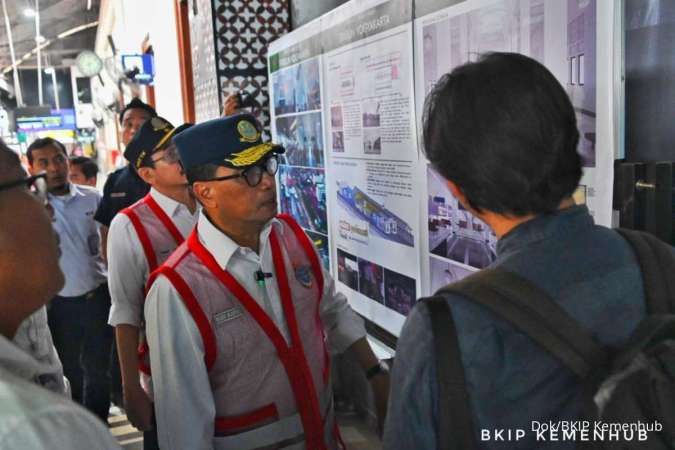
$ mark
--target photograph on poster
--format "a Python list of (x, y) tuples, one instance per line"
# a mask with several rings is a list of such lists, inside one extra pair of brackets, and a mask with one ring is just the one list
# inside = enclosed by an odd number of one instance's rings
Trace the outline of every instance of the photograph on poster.
[(350, 185), (343, 181), (337, 181), (338, 188), (337, 195), (339, 204), (354, 216), (369, 223), (370, 229), (375, 231), (382, 238), (405, 245), (410, 247), (414, 247), (414, 239), (412, 227), (402, 219), (390, 211), (382, 204), (376, 201), (366, 194), (358, 187)]
[(293, 216), (300, 224), (305, 229), (318, 232), (327, 236), (326, 194), (325, 187), (325, 170), (294, 167), (282, 165), (279, 171), (279, 184), (280, 210)]
[(277, 142), (285, 148), (286, 152), (280, 155), (280, 162), (284, 164), (298, 166), (324, 168), (323, 138), (321, 116), (321, 112), (307, 114), (287, 116), (281, 117), (276, 119), (276, 126)]
[(338, 248), (337, 251), (337, 260), (338, 280), (353, 290), (358, 291), (359, 267), (357, 257)]
[(380, 127), (380, 102), (375, 100), (368, 100), (362, 103), (362, 124), (364, 128), (371, 127)]
[(392, 309), (405, 316), (407, 316), (416, 303), (416, 282), (414, 279), (385, 268), (384, 270), (385, 286), (385, 306)]
[(331, 114), (331, 125), (333, 129), (342, 129), (343, 125), (342, 107), (341, 105), (337, 105), (330, 108)]
[(330, 264), (329, 247), (328, 236), (318, 233), (306, 230), (307, 235), (309, 236), (314, 245), (318, 251), (321, 262), (325, 270), (330, 270)]
[(430, 257), (430, 293), (434, 293), (446, 285), (456, 282), (474, 273), (475, 271), (469, 269), (458, 265), (452, 262), (431, 256)]
[(332, 151), (340, 153), (345, 151), (344, 142), (344, 132), (342, 131), (333, 131), (332, 134)]
[(380, 128), (379, 127), (375, 128), (363, 128), (363, 139), (364, 153), (367, 155), (379, 155), (382, 153), (381, 132)]
[(474, 216), (461, 205), (451, 193), (444, 179), (429, 166), (427, 171), (428, 193), (428, 214), (429, 248), (431, 253), (477, 268), (484, 268), (496, 259), (496, 238), (487, 225)]
[(290, 113), (316, 110), (321, 108), (320, 76), (319, 71), (318, 58), (313, 58), (292, 67), (275, 72), (272, 76), (272, 81), (274, 88), (274, 109), (275, 115), (281, 115)]
[(359, 292), (369, 298), (380, 303), (384, 304), (384, 272), (383, 267), (369, 261), (358, 258), (359, 278)]
[(556, 36), (550, 40), (545, 33), (545, 10), (553, 6), (557, 13), (564, 0), (494, 0), (481, 7), (425, 26), (422, 31), (423, 78), (425, 93), (429, 91), (441, 75), (469, 61), (474, 61), (483, 53), (494, 51), (523, 53), (541, 62), (551, 64), (556, 60), (568, 68), (566, 72), (556, 74), (566, 89), (575, 108), (580, 135), (578, 150), (585, 167), (595, 167), (596, 111), (596, 0), (566, 0), (565, 36)]

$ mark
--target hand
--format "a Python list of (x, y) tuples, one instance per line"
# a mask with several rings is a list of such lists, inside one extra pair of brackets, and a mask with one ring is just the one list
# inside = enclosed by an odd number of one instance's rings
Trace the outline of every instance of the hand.
[(379, 373), (370, 380), (370, 384), (374, 395), (374, 399), (378, 422), (378, 432), (380, 436), (382, 435), (387, 412), (388, 400), (390, 385), (390, 377), (388, 373)]
[(239, 97), (236, 93), (228, 96), (225, 100), (223, 104), (223, 112), (222, 117), (226, 117), (234, 114), (238, 112), (239, 106)]
[(144, 431), (152, 429), (152, 422), (153, 404), (139, 384), (138, 384), (131, 388), (124, 387), (124, 400), (125, 410), (127, 417), (131, 424), (139, 430)]

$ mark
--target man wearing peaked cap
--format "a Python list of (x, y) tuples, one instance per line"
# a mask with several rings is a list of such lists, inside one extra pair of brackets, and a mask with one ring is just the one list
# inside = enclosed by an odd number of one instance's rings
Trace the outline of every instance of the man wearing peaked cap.
[[(127, 146), (124, 155), (138, 175), (151, 187), (150, 192), (138, 202), (120, 212), (113, 220), (110, 227), (108, 245), (109, 280), (112, 302), (109, 324), (115, 327), (118, 351), (122, 376), (125, 408), (130, 421), (136, 427), (144, 431), (144, 449), (157, 449), (156, 428), (153, 423), (152, 390), (142, 316), (145, 285), (151, 273), (170, 255), (189, 233), (196, 223), (196, 203), (189, 190), (176, 148), (170, 139), (192, 126), (185, 124), (177, 128), (161, 117), (155, 117), (148, 120), (141, 126)], [(142, 351), (138, 351), (140, 341)]]
[(160, 446), (168, 448), (230, 448), (240, 450), (289, 446), (311, 449), (338, 449), (340, 440), (333, 413), (329, 355), (349, 351), (361, 364), (371, 380), (381, 418), (385, 415), (389, 373), (376, 359), (365, 338), (365, 328), (342, 295), (335, 292), (332, 276), (322, 269), (317, 252), (308, 236), (291, 217), (277, 214), (276, 185), (277, 155), (285, 150), (278, 145), (261, 140), (261, 127), (250, 114), (240, 114), (195, 125), (174, 138), (189, 182), (202, 208), (195, 231), (151, 277), (145, 308)]

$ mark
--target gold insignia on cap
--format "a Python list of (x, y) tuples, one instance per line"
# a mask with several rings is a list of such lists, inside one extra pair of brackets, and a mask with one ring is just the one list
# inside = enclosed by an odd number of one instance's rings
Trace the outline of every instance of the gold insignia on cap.
[(266, 154), (274, 148), (274, 145), (269, 143), (263, 143), (265, 144), (258, 145), (237, 153), (233, 153), (230, 157), (224, 160), (235, 167), (244, 167), (252, 165), (256, 163)]
[(150, 119), (150, 123), (153, 128), (154, 131), (158, 131), (166, 129), (166, 128), (171, 126), (169, 123), (158, 117), (153, 117), (155, 118)]
[(240, 135), (240, 141), (243, 142), (253, 143), (257, 141), (260, 137), (260, 133), (254, 125), (250, 121), (244, 120), (240, 120), (237, 125), (237, 129)]
[(139, 169), (147, 153), (144, 149), (143, 151), (140, 152), (139, 155), (136, 160), (136, 168)]

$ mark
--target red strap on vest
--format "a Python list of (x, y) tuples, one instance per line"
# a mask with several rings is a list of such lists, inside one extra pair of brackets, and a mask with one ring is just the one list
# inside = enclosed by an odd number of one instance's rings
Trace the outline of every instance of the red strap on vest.
[(172, 268), (163, 264), (156, 272), (154, 279), (159, 275), (163, 275), (169, 280), (180, 295), (184, 304), (193, 318), (203, 339), (205, 353), (204, 358), (207, 370), (210, 370), (214, 363), (216, 358), (216, 341), (215, 334), (204, 312), (198, 303), (196, 298), (184, 279)]
[(296, 344), (299, 340), (299, 335), (283, 259), (279, 267), (280, 250), (275, 231), (271, 233), (273, 256), (276, 252), (277, 257), (273, 257), (278, 280), (283, 278), (287, 290), (280, 289), (282, 303), (292, 337), (293, 346), (289, 347), (273, 321), (235, 278), (229, 273), (221, 268), (215, 259), (201, 243), (195, 230), (188, 238), (187, 243), (188, 247), (202, 262), (217, 279), (234, 295), (262, 329), (273, 344), (286, 372), (294, 394), (305, 432), (307, 448), (320, 450), (325, 449), (323, 434), (323, 423), (315, 388), (302, 346)]
[(148, 264), (150, 273), (151, 272), (157, 269), (157, 259), (149, 237), (140, 219), (134, 210), (133, 211), (133, 205), (119, 212), (125, 214), (130, 220), (136, 232), (145, 254)]
[(307, 439), (307, 448), (324, 448), (324, 429), (322, 415), (311, 373), (300, 336), (288, 278), (281, 248), (276, 232), (272, 230), (270, 237), (273, 261), (277, 275), (276, 279), (279, 289), (283, 308), (291, 336), (291, 341), (299, 357), (296, 363), (299, 367), (295, 374), (303, 386), (309, 386), (311, 392), (303, 399), (307, 409), (305, 417), (301, 415)]
[(153, 212), (162, 223), (174, 239), (178, 246), (184, 241), (184, 238), (171, 219), (161, 208), (149, 192), (144, 198), (135, 204), (119, 212), (126, 215), (130, 220), (138, 236), (148, 263), (149, 268), (149, 272), (155, 271), (158, 266), (155, 252), (148, 234), (142, 222), (134, 210), (140, 204), (146, 204)]
[(250, 428), (259, 424), (267, 419), (278, 419), (279, 417), (278, 411), (276, 405), (272, 403), (247, 414), (234, 417), (216, 417), (215, 422), (215, 436), (226, 436), (245, 431)]
[(184, 238), (174, 223), (168, 215), (164, 211), (152, 196), (149, 194), (144, 197), (143, 202), (148, 205), (158, 218), (163, 224), (175, 240), (176, 244), (179, 245), (184, 241)]
[(323, 295), (324, 281), (321, 264), (314, 247), (308, 236), (293, 217), (287, 214), (278, 214), (278, 219), (282, 220), (291, 228), (309, 260), (313, 272), (319, 287), (319, 297), (318, 301), (320, 302)]
[[(316, 316), (317, 323), (320, 325), (320, 329), (323, 330), (323, 325), (320, 317), (319, 306), (323, 296), (324, 286), (324, 279), (321, 265), (313, 244), (310, 240), (308, 235), (304, 231), (293, 217), (287, 214), (279, 214), (277, 217), (285, 222), (291, 228), (309, 260), (313, 272), (319, 288)], [(324, 363), (323, 380), (326, 384), (330, 377), (330, 356), (325, 341), (325, 334), (323, 346), (324, 352)]]

